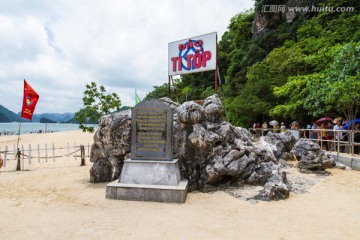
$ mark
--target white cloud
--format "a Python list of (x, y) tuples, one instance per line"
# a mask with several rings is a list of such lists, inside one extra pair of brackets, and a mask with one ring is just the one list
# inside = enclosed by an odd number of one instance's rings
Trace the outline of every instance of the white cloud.
[(138, 94), (142, 98), (155, 86), (167, 82), (167, 46), (169, 42), (216, 31), (220, 37), (226, 29), (232, 16), (253, 6), (253, 1), (217, 0), (181, 1), (151, 0), (127, 0), (83, 1), (79, 0), (47, 1), (16, 0), (0, 2), (0, 36), (7, 36), (0, 39), (0, 104), (16, 112), (21, 110), (23, 82), (24, 77), (41, 96), (35, 112), (75, 112), (80, 108), (85, 84), (94, 81), (105, 86), (109, 92), (117, 92), (121, 99), (123, 105), (134, 105), (134, 89), (138, 89)]

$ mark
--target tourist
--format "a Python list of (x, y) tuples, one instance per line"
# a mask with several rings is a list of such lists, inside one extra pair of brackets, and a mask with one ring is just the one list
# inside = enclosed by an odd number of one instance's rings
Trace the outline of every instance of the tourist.
[(281, 133), (287, 132), (286, 131), (286, 127), (283, 121), (281, 124), (280, 130), (281, 128)]
[(310, 136), (311, 134), (311, 139), (317, 139), (318, 138), (318, 134), (316, 130), (317, 128), (318, 130), (318, 127), (314, 121), (311, 128), (313, 130), (309, 133), (311, 133)]
[(263, 136), (267, 135), (268, 131), (266, 131), (268, 127), (266, 120), (262, 125), (262, 129), (263, 135), (262, 133)]
[(296, 121), (294, 121), (291, 125), (291, 129), (296, 130), (294, 129), (299, 129), (299, 123)]
[(278, 132), (279, 128), (280, 127), (276, 124), (273, 126), (274, 132)]
[(310, 132), (311, 126), (309, 123), (306, 128), (307, 130), (304, 131), (304, 137), (306, 138), (310, 138)]
[[(334, 119), (334, 123), (336, 123), (336, 124), (333, 129), (334, 131), (335, 138), (336, 142), (336, 149), (338, 149), (337, 144), (338, 141), (343, 141), (344, 139), (344, 138), (342, 130), (344, 130), (343, 125), (342, 127), (341, 122), (342, 118), (341, 117)], [(344, 146), (341, 146), (340, 151), (343, 152), (344, 152)]]
[(329, 149), (326, 136), (327, 136), (327, 132), (324, 130), (326, 129), (325, 126), (325, 122), (322, 122), (318, 129), (318, 140), (321, 141), (321, 144), (326, 147), (325, 148), (328, 152), (329, 150)]

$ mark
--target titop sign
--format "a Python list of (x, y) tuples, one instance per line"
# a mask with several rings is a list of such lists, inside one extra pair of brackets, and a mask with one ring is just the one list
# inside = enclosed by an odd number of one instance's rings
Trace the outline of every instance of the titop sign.
[(211, 33), (191, 38), (169, 43), (168, 48), (168, 74), (169, 76), (185, 74), (204, 71), (215, 70), (216, 68), (216, 57), (217, 51), (216, 45), (217, 39), (216, 32)]

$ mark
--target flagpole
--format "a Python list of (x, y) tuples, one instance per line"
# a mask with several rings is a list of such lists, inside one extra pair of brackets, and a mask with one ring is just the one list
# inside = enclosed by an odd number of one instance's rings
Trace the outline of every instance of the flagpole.
[[(25, 118), (30, 120), (31, 121), (35, 108), (37, 102), (39, 98), (39, 96), (33, 88), (27, 83), (25, 79), (24, 80), (24, 91), (22, 108), (20, 118), (19, 130), (18, 134), (17, 147), (17, 154), (16, 154), (18, 159), (16, 171), (20, 171), (21, 166), (20, 165), (20, 157), (21, 153), (19, 148), (19, 144), (21, 132), (21, 128), (22, 118)], [(24, 165), (23, 168), (24, 170)]]
[(17, 151), (17, 164), (16, 171), (20, 171), (21, 170), (20, 165), (20, 156), (18, 155), (19, 151), (19, 142), (20, 138), (21, 130), (22, 117), (20, 115), (20, 120), (18, 133), (17, 148), (16, 147)]

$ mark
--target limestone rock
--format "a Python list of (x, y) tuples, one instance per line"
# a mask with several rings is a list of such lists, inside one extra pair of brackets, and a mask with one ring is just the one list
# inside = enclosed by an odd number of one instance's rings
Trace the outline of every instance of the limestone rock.
[[(243, 128), (233, 126), (227, 122), (221, 121), (221, 103), (216, 94), (200, 102), (189, 101), (180, 105), (165, 98), (160, 100), (172, 107), (174, 112), (173, 131), (173, 156), (179, 160), (181, 175), (189, 181), (188, 187), (190, 191), (197, 190), (206, 191), (214, 189), (224, 184), (230, 184), (241, 185), (242, 183), (265, 186), (263, 193), (259, 199), (267, 200), (280, 199), (288, 196), (289, 188), (286, 179), (286, 173), (280, 170), (285, 166), (278, 157), (286, 153), (292, 145), (293, 140), (287, 133), (283, 136), (274, 135), (268, 138), (269, 142), (263, 140), (256, 144), (249, 131)], [(110, 181), (119, 178), (124, 160), (129, 157), (131, 149), (131, 111), (116, 113), (102, 117), (98, 128), (95, 134), (91, 152), (91, 161), (93, 165), (90, 171), (90, 182)]]
[(296, 140), (294, 136), (292, 135), (290, 131), (286, 131), (285, 133), (276, 133), (270, 132), (264, 137), (264, 141), (270, 144), (271, 145), (276, 147), (276, 149), (274, 149), (274, 153), (276, 157), (277, 158), (281, 158), (282, 154), (287, 153), (291, 151), (294, 145)]
[(204, 120), (205, 117), (204, 112), (204, 107), (198, 104), (193, 101), (189, 101), (191, 102), (186, 102), (184, 103), (176, 109), (177, 113), (177, 116), (179, 120), (179, 122), (186, 124), (194, 124)]
[(94, 136), (94, 142), (91, 147), (90, 162), (94, 162), (94, 163), (90, 171), (90, 182), (96, 182), (111, 181), (117, 179), (120, 175), (123, 164), (123, 162), (131, 151), (131, 110), (126, 110), (121, 112), (101, 117), (99, 121), (99, 127)]
[(300, 138), (296, 143), (294, 147), (291, 152), (294, 154), (299, 161), (298, 167), (302, 170), (317, 171), (323, 171), (328, 168), (332, 168), (335, 164), (335, 161), (331, 155), (320, 149), (320, 146), (316, 143), (315, 143), (308, 139)]

